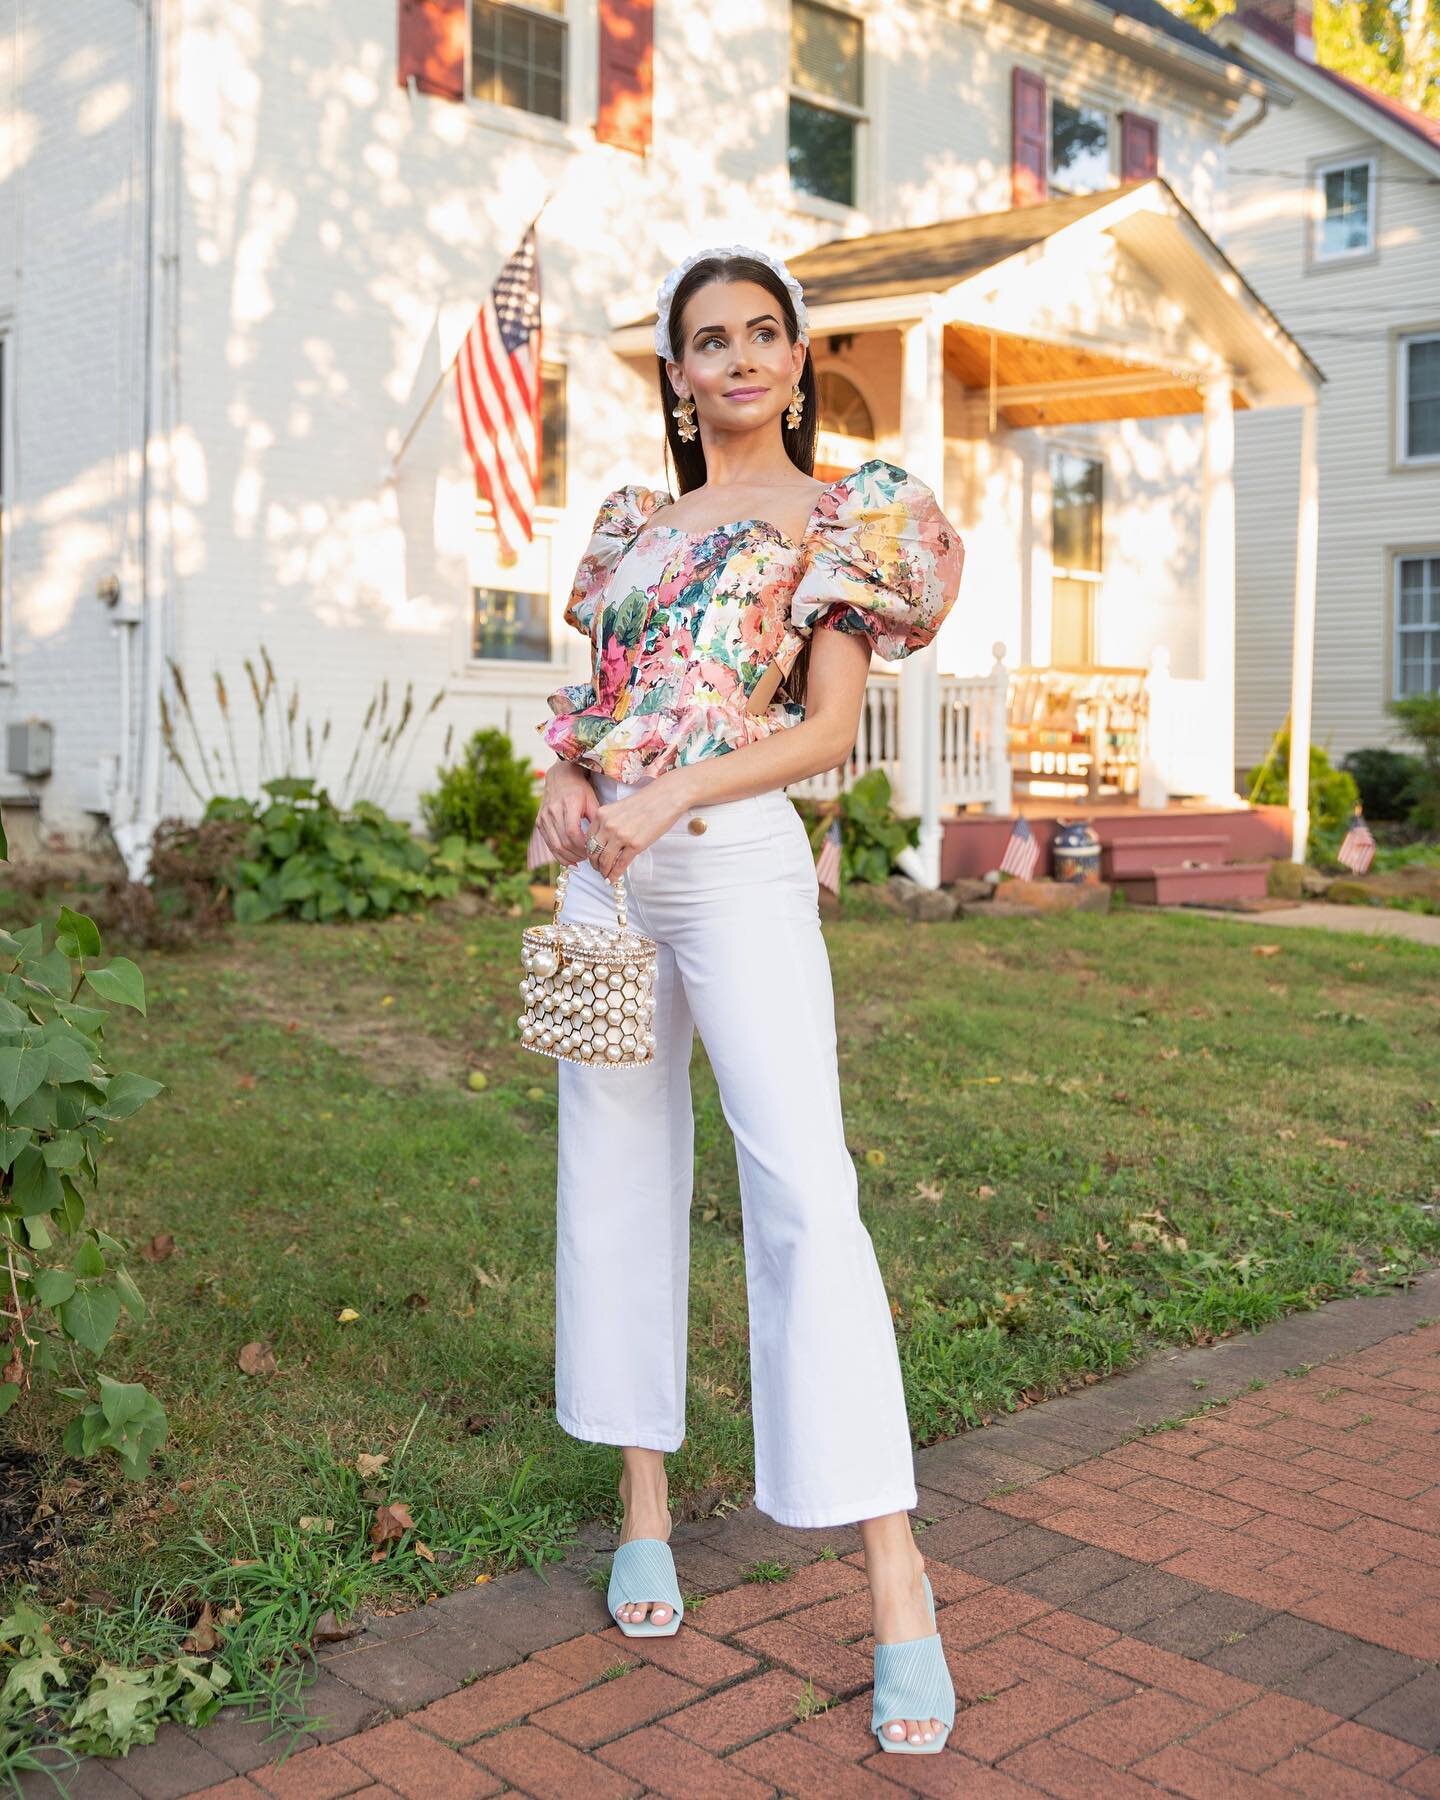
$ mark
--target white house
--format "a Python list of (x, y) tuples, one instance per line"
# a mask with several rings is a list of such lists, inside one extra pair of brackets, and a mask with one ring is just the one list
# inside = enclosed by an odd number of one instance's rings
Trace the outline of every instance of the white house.
[[(1003, 837), (1016, 773), (1052, 812), (1067, 774), (1152, 810), (1173, 800), (1210, 807), (1212, 835), (1159, 842), (1256, 848), (1276, 833), (1235, 798), (1234, 411), (1314, 407), (1319, 372), (1215, 242), (1226, 213), (1226, 133), (1267, 91), (1252, 69), (1150, 1), (744, 0), (723, 8), (672, 7), (658, 0), (350, 0), (350, 4), (78, 0), (57, 9), (10, 0), (1, 231), (16, 250), (0, 274), (4, 504), (0, 703), (11, 730), (0, 802), (71, 838), (109, 829), (137, 868), (157, 817), (199, 808), (161, 748), (158, 708), (179, 669), (208, 743), (222, 742), (213, 675), (226, 681), (246, 775), (255, 774), (243, 665), (264, 644), (304, 716), (334, 727), (322, 778), (337, 776), (381, 679), (435, 706), (395, 805), (412, 816), (443, 739), (494, 722), (535, 747), (546, 691), (582, 673), (588, 646), (558, 618), (599, 497), (619, 480), (665, 481), (654, 362), (644, 321), (659, 275), (697, 243), (760, 240), (786, 255), (808, 288), (829, 468), (890, 454), (936, 485), (970, 546), (962, 600), (932, 650), (876, 670), (854, 768), (881, 761), (926, 820), (920, 862), (929, 880), (993, 856), (953, 812)], [(446, 383), (388, 481), (385, 466), (417, 420), (503, 260), (540, 209), (548, 468), (538, 534), (517, 569), (500, 566)], [(1288, 544), (1303, 645), (1309, 616), (1306, 512), (1274, 526)]]
[[(1223, 37), (1278, 86), (1251, 127), (1233, 142), (1225, 239), (1228, 251), (1326, 372), (1327, 384), (1318, 419), (1321, 506), (1314, 674), (1313, 736), (1338, 759), (1352, 749), (1401, 741), (1386, 700), (1440, 688), (1440, 125), (1316, 63), (1310, 13), (1303, 0), (1264, 0), (1222, 26)], [(1237, 429), (1238, 635), (1237, 750), (1242, 763), (1257, 761), (1289, 707), (1291, 594), (1286, 542), (1273, 523), (1294, 513), (1300, 425), (1292, 414), (1242, 419)]]

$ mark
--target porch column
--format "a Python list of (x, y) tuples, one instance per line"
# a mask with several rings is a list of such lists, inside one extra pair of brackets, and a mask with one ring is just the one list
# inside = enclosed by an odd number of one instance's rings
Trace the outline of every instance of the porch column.
[(1293, 818), (1292, 859), (1304, 863), (1309, 827), (1309, 777), (1318, 542), (1317, 402), (1313, 398), (1302, 406), (1294, 601), (1292, 627), (1292, 655), (1288, 789)]
[(1235, 790), (1235, 528), (1233, 391), (1229, 373), (1206, 380), (1203, 390), (1202, 585), (1203, 600), (1202, 637), (1206, 708), (1208, 713), (1206, 798), (1216, 803), (1238, 802)]
[[(919, 844), (898, 859), (904, 871), (929, 888), (939, 886), (941, 833), (939, 813), (939, 685), (937, 648), (932, 644), (900, 661), (900, 731), (897, 809), (920, 816)], [(902, 460), (906, 469), (931, 486), (944, 505), (944, 405), (943, 322), (932, 314), (902, 328), (901, 426)]]

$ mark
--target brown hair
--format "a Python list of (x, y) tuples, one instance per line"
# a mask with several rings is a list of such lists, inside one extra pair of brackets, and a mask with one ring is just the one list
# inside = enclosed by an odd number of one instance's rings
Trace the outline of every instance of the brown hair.
[[(765, 263), (749, 256), (716, 254), (693, 265), (679, 281), (672, 297), (668, 317), (672, 361), (683, 361), (680, 337), (686, 305), (700, 287), (712, 281), (749, 281), (764, 288), (778, 303), (778, 310), (791, 345), (798, 341), (799, 329), (790, 293), (778, 274)], [(665, 359), (656, 357), (668, 460), (675, 476), (674, 491), (681, 495), (705, 484), (707, 471), (702, 442), (698, 435), (690, 442), (682, 442), (672, 411), (679, 399), (671, 383)], [(782, 427), (782, 440), (792, 464), (808, 475), (813, 474), (818, 426), (816, 383), (813, 366), (808, 350), (797, 381), (805, 404), (798, 428)], [(775, 696), (804, 704), (810, 648), (809, 638)]]

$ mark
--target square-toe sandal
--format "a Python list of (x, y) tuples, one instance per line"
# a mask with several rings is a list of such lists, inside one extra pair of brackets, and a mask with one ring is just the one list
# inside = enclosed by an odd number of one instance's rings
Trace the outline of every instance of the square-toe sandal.
[[(607, 1607), (619, 1628), (627, 1637), (673, 1636), (681, 1624), (684, 1610), (672, 1553), (667, 1541), (654, 1538), (635, 1538), (620, 1544), (615, 1551), (607, 1594)], [(638, 1624), (617, 1619), (617, 1609), (621, 1606), (646, 1602), (669, 1605), (673, 1609), (671, 1619), (660, 1626), (648, 1620)]]
[[(955, 1696), (939, 1633), (935, 1631), (925, 1637), (894, 1643), (875, 1644), (875, 1669), (871, 1727), (884, 1751), (905, 1754), (934, 1754), (943, 1749), (955, 1719)], [(940, 1719), (945, 1727), (928, 1743), (913, 1744), (907, 1739), (889, 1740), (883, 1733), (884, 1724), (895, 1719)], [(936, 1621), (933, 1595), (928, 1575), (921, 1575), (932, 1624)]]

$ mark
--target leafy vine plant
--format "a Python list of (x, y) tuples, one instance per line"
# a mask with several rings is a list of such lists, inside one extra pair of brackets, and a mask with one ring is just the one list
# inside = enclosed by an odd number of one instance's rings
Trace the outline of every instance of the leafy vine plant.
[[(88, 1219), (86, 1189), (92, 1198), (98, 1186), (98, 1162), (116, 1127), (162, 1090), (159, 1082), (110, 1068), (103, 1034), (113, 1006), (145, 1012), (144, 976), (132, 961), (117, 956), (100, 966), (101, 936), (92, 920), (62, 905), (53, 942), (47, 948), (39, 921), (16, 933), (0, 929), (0, 1238), (5, 1260), (0, 1277), (0, 1416), (20, 1404), (43, 1380), (78, 1407), (63, 1436), (65, 1452), (81, 1458), (109, 1449), (133, 1480), (148, 1474), (150, 1456), (166, 1441), (167, 1425), (162, 1405), (142, 1384), (117, 1381), (97, 1372), (98, 1396), (91, 1389), (87, 1366), (104, 1353), (118, 1326), (122, 1308), (139, 1321), (145, 1302), (124, 1264), (124, 1245)], [(0, 825), (0, 861), (9, 857)]]

